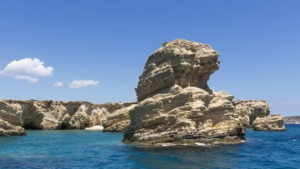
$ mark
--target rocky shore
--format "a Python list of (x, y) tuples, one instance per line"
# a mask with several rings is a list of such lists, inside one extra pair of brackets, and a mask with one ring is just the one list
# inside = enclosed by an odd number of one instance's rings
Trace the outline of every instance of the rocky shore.
[(283, 122), (284, 117), (279, 115), (270, 115), (270, 107), (264, 100), (239, 100), (235, 101), (233, 96), (224, 91), (216, 92), (208, 86), (207, 82), (212, 74), (219, 69), (220, 61), (218, 52), (212, 49), (210, 45), (189, 41), (182, 39), (178, 39), (165, 43), (149, 57), (145, 65), (144, 70), (139, 79), (138, 85), (136, 89), (137, 98), (137, 102), (95, 104), (83, 101), (72, 101), (68, 102), (47, 100), (46, 101), (22, 100), (6, 100), (0, 99), (0, 135), (26, 135), (25, 129), (51, 130), (70, 129), (81, 129), (90, 128), (94, 126), (101, 127), (107, 132), (124, 132), (124, 142), (133, 143), (157, 144), (168, 143), (191, 144), (238, 143), (245, 139), (245, 127), (252, 127), (256, 130), (271, 131), (286, 131)]
[[(170, 143), (191, 144), (201, 143), (208, 144), (213, 144), (214, 142), (233, 143), (238, 143), (245, 139), (245, 127), (251, 127), (255, 120), (266, 117), (270, 114), (270, 106), (264, 101), (251, 100), (249, 101), (233, 101), (234, 96), (224, 92), (216, 92), (208, 86), (207, 82), (212, 74), (219, 69), (219, 54), (208, 45), (189, 41), (182, 39), (178, 39), (165, 43), (148, 58), (136, 89), (138, 104), (133, 110), (129, 111), (131, 122), (124, 135), (124, 142), (136, 142), (150, 144)], [(274, 123), (269, 130), (281, 130), (282, 126), (277, 127), (275, 121), (265, 120), (266, 123)]]
[[(96, 125), (105, 126), (107, 131), (123, 131), (126, 126), (122, 123), (128, 124), (129, 117), (127, 117), (129, 109), (127, 108), (135, 106), (135, 102), (121, 103), (117, 103), (95, 104), (89, 102), (77, 101), (66, 102), (49, 100), (45, 101), (39, 101), (7, 100), (0, 100), (0, 118), (8, 123), (28, 129), (50, 130), (69, 129), (84, 129), (87, 127), (91, 127)], [(117, 120), (111, 122), (115, 118), (119, 119)], [(111, 120), (106, 120), (107, 117)], [(124, 118), (122, 115), (119, 114), (124, 114)]]
[(23, 136), (27, 134), (25, 130), (22, 127), (18, 126), (12, 125), (9, 123), (0, 119), (0, 136)]
[(284, 123), (287, 124), (300, 124), (300, 116), (291, 116), (289, 117), (285, 117), (284, 119)]

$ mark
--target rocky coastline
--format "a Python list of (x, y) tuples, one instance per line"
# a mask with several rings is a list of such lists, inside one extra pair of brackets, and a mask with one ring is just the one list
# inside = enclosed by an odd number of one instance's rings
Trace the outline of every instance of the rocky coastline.
[(124, 142), (129, 143), (139, 143), (156, 145), (166, 143), (187, 144), (191, 145), (198, 144), (206, 144), (223, 143), (227, 144), (244, 142), (245, 138), (246, 127), (252, 127), (256, 130), (267, 131), (286, 131), (283, 123), (284, 117), (279, 115), (270, 115), (270, 106), (263, 100), (234, 100), (233, 96), (224, 91), (216, 92), (208, 86), (207, 82), (212, 74), (219, 69), (220, 61), (218, 52), (212, 49), (210, 45), (189, 41), (182, 39), (177, 39), (163, 44), (162, 47), (149, 56), (139, 80), (136, 90), (137, 98), (137, 102), (94, 104), (90, 102), (80, 101), (72, 101), (68, 102), (47, 100), (46, 101), (22, 100), (6, 100), (0, 99), (0, 136), (11, 135), (26, 135), (25, 129), (52, 130), (71, 129), (83, 129), (95, 126), (103, 126), (103, 132), (124, 132)]
[(300, 124), (300, 116), (291, 116), (289, 117), (285, 117), (284, 119), (284, 123), (287, 124)]
[[(252, 125), (257, 119), (268, 117), (270, 113), (270, 106), (264, 101), (251, 100), (249, 101), (233, 101), (234, 96), (222, 91), (216, 92), (208, 86), (207, 82), (212, 74), (219, 69), (220, 60), (218, 52), (212, 49), (210, 45), (189, 41), (182, 39), (177, 39), (172, 41), (165, 43), (149, 57), (145, 65), (144, 70), (139, 79), (138, 85), (136, 89), (138, 104), (134, 109), (129, 112), (130, 118), (130, 125), (126, 129), (124, 135), (124, 142), (134, 142), (150, 144), (172, 143), (189, 144), (203, 143), (204, 144), (213, 144), (214, 142), (235, 143), (242, 142), (245, 138), (245, 127), (253, 127)], [(274, 125), (270, 130), (283, 131)], [(264, 121), (268, 124), (272, 121)]]
[[(22, 100), (6, 100), (0, 99), (0, 119), (4, 120), (12, 125), (20, 126), (26, 129), (49, 130), (72, 129), (83, 129), (97, 125), (104, 126), (106, 131), (124, 131), (123, 127), (125, 127), (128, 122), (127, 114), (130, 109), (127, 107), (132, 107), (136, 104), (135, 102), (117, 103), (95, 104), (89, 102), (79, 101), (74, 101), (68, 102), (48, 100), (44, 101)], [(119, 119), (117, 120), (111, 122), (115, 118)], [(107, 117), (111, 120), (106, 120)], [(119, 114), (124, 114), (124, 118), (122, 115)]]

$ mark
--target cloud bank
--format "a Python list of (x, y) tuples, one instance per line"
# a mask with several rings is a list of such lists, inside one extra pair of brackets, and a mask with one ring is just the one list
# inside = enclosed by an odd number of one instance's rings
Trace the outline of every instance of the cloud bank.
[(69, 85), (70, 88), (80, 88), (90, 86), (94, 86), (98, 84), (98, 81), (90, 80), (76, 80), (72, 81)]
[(54, 83), (54, 85), (55, 87), (59, 87), (63, 86), (63, 83), (58, 81), (59, 82)]
[(16, 79), (22, 79), (32, 83), (38, 82), (38, 77), (52, 76), (52, 71), (53, 73), (54, 69), (53, 67), (46, 67), (44, 66), (44, 62), (36, 58), (33, 59), (29, 58), (25, 58), (17, 61), (15, 60), (9, 63), (3, 70), (4, 71), (0, 71), (0, 75), (3, 75), (12, 77)]

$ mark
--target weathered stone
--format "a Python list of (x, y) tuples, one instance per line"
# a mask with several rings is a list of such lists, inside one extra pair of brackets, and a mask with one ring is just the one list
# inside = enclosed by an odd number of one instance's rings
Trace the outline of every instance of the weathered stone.
[(261, 118), (257, 118), (253, 123), (253, 129), (256, 131), (286, 131), (286, 129), (284, 123), (284, 117), (278, 114), (272, 114), (272, 115), (265, 117)]
[(263, 100), (238, 100), (233, 102), (235, 106), (236, 110), (237, 118), (239, 118), (242, 123), (245, 127), (252, 127), (252, 123), (254, 122), (256, 118), (260, 118), (267, 117), (270, 113), (270, 106)]
[[(116, 103), (98, 104), (94, 104), (89, 102), (77, 101), (66, 102), (49, 100), (45, 101), (31, 101), (13, 100), (0, 100), (0, 118), (14, 125), (20, 126), (25, 128), (34, 129), (50, 130), (63, 129), (83, 129), (87, 127), (91, 127), (97, 125), (102, 125), (107, 116), (117, 110), (124, 108), (133, 104), (135, 102), (123, 103)], [(114, 125), (111, 122), (110, 125)]]
[(18, 126), (12, 125), (9, 123), (0, 119), (0, 136), (22, 136), (26, 135), (26, 132), (22, 127)]
[(225, 92), (215, 92), (208, 87), (207, 82), (211, 74), (219, 69), (218, 52), (214, 51), (210, 46), (181, 39), (177, 39), (170, 42), (166, 43), (149, 57), (139, 81), (136, 91), (139, 103), (133, 110), (129, 111), (131, 121), (130, 125), (125, 131), (124, 142), (133, 142), (158, 144), (167, 142), (189, 144), (201, 143), (212, 144), (215, 142), (235, 143), (240, 142), (244, 139), (244, 128), (237, 117), (233, 103), (233, 97)]
[(170, 42), (164, 43), (162, 47), (153, 53), (148, 59), (145, 66), (142, 74), (139, 78), (140, 80), (136, 89), (136, 91), (138, 98), (138, 102), (154, 94), (159, 91), (176, 84), (184, 88), (190, 86), (198, 87), (210, 92), (207, 82), (211, 74), (212, 74), (219, 69), (219, 64), (220, 62), (218, 58), (219, 54), (210, 47), (210, 45), (194, 42), (189, 41), (182, 39), (177, 39)]
[(116, 110), (112, 113), (108, 115), (104, 121), (103, 120), (104, 131), (115, 132), (124, 132), (125, 128), (129, 126), (130, 122), (129, 111), (130, 111), (138, 104), (133, 104), (127, 107), (121, 108)]
[[(159, 94), (140, 102), (133, 110), (129, 112), (131, 119), (131, 123), (125, 132), (124, 141), (129, 142), (156, 143), (175, 142), (192, 144), (196, 142), (202, 142), (212, 144), (216, 141), (219, 142), (240, 142), (244, 137), (244, 129), (239, 121), (234, 118), (234, 107), (231, 101), (232, 97), (223, 97), (223, 94), (216, 93), (210, 94), (205, 90), (195, 87), (188, 87), (178, 91)], [(171, 92), (172, 88), (179, 86), (172, 86), (170, 90)]]

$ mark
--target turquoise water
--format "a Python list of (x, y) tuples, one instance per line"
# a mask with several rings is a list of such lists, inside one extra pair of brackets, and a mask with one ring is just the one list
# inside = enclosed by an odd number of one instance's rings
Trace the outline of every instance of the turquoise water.
[(286, 125), (289, 131), (285, 132), (255, 132), (251, 129), (247, 129), (247, 142), (242, 144), (211, 147), (205, 147), (199, 146), (195, 147), (183, 146), (152, 148), (142, 148), (127, 144), (121, 142), (123, 135), (122, 133), (104, 133), (96, 131), (69, 131), (65, 130), (57, 131), (28, 131), (28, 136), (22, 137), (8, 137), (0, 138), (0, 168), (67, 168), (106, 168), (110, 169), (129, 168), (186, 168), (190, 169), (195, 168), (279, 168), (300, 168), (300, 125)]

